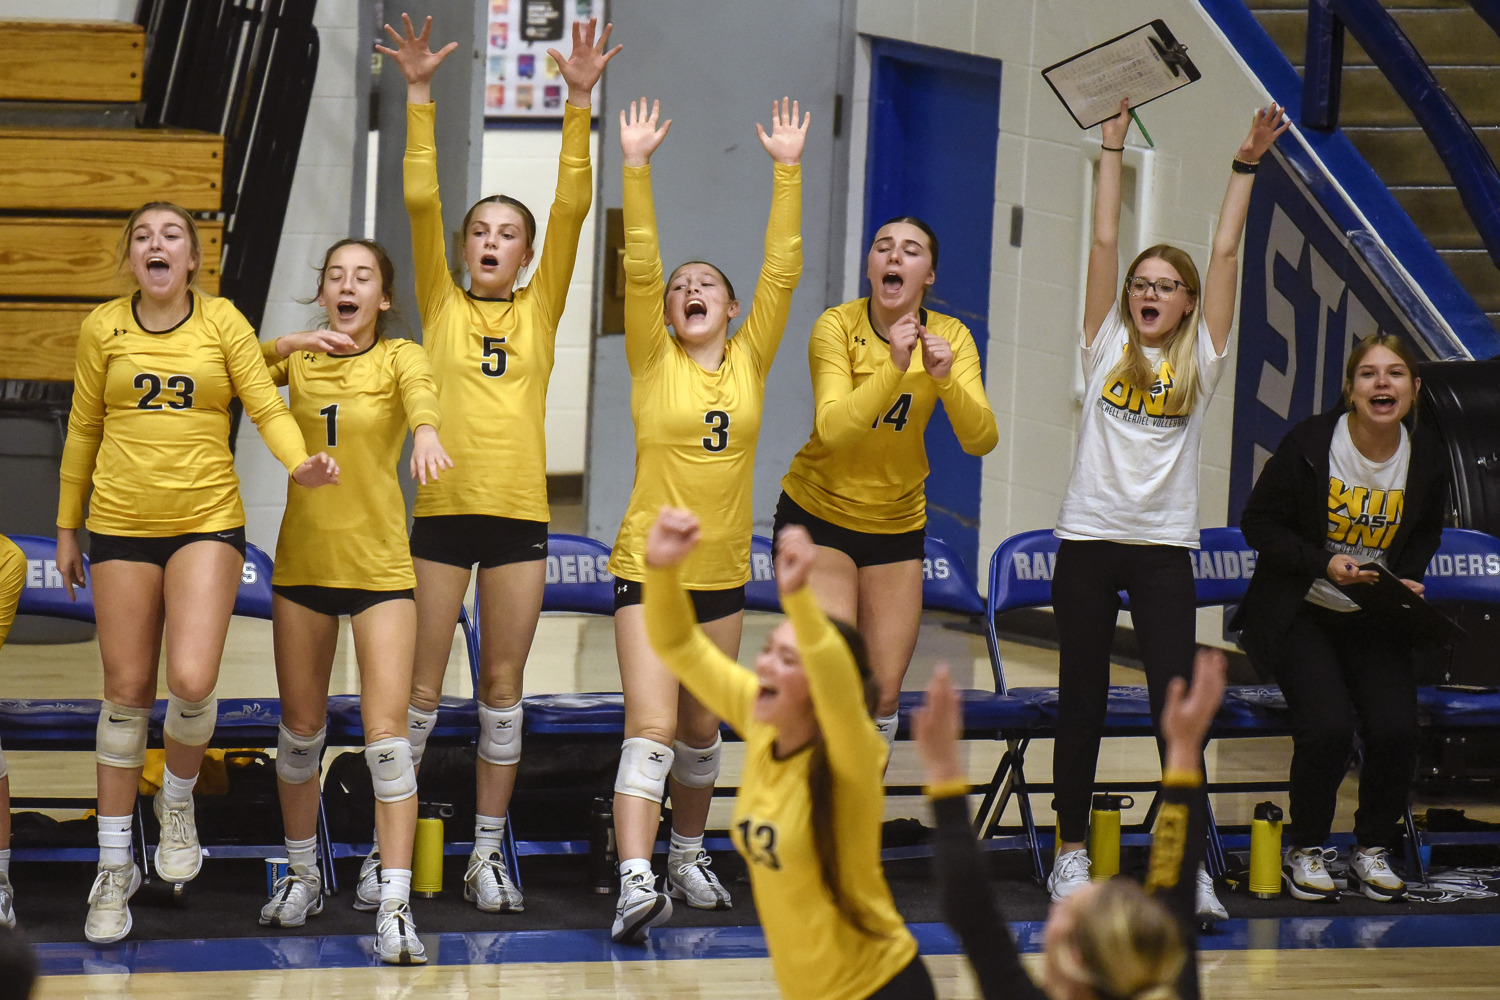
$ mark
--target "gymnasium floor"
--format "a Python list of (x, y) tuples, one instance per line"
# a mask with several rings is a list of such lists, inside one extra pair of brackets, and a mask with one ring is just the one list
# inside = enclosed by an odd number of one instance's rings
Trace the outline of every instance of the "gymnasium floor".
[[(519, 997), (756, 998), (777, 996), (759, 930), (753, 926), (667, 926), (642, 950), (612, 946), (606, 928), (506, 931), (506, 919), (474, 916), (475, 931), (427, 935), (430, 966), (407, 969), (379, 967), (366, 935), (233, 937), (253, 915), (194, 913), (212, 937), (206, 940), (132, 940), (100, 948), (58, 938), (41, 944), (40, 998), (176, 998), (244, 1000), (303, 997), (469, 997), (504, 991)], [(1205, 998), (1292, 998), (1352, 995), (1370, 999), (1500, 997), (1495, 970), (1500, 962), (1500, 908), (1458, 916), (1443, 906), (1414, 904), (1389, 914), (1354, 905), (1292, 907), (1300, 915), (1245, 919), (1243, 905), (1229, 904), (1236, 917), (1201, 941)], [(618, 689), (609, 621), (558, 616), (542, 620), (525, 681), (527, 694)], [(97, 697), (97, 647), (87, 643), (62, 646), (9, 646), (0, 656), (0, 697)], [(924, 628), (907, 686), (922, 687), (936, 662), (947, 661), (961, 684), (987, 688), (991, 675), (982, 637), (933, 619)], [(234, 620), (219, 689), (227, 697), (274, 693), (269, 622)], [(92, 794), (92, 755), (8, 753), (14, 796)], [(1209, 750), (1210, 778), (1284, 777), (1290, 744), (1277, 738), (1216, 743)], [(951, 936), (938, 922), (912, 925), (945, 999), (978, 996)], [(1154, 746), (1140, 739), (1107, 741), (1100, 757), (1100, 779), (1151, 778), (1156, 772)], [(1056, 684), (1054, 652), (1007, 642), (1002, 649), (1009, 681), (1019, 686)], [(1244, 823), (1257, 796), (1225, 796), (1214, 803), (1221, 823)], [(898, 745), (889, 781), (918, 784), (921, 774), (910, 745)], [(757, 650), (777, 618), (748, 615), (742, 652)], [(356, 690), (350, 643), (344, 641), (334, 673), (334, 690)], [(974, 778), (986, 777), (998, 754), (994, 744), (973, 743), (968, 746)], [(1039, 742), (1028, 759), (1028, 773), (1040, 777), (1050, 774), (1050, 744)], [(1040, 943), (1041, 922), (1031, 919), (1014, 925), (1025, 950), (1034, 952)], [(1354, 783), (1345, 782), (1335, 829), (1348, 830), (1352, 822)], [(888, 817), (926, 816), (920, 800), (891, 798)], [(467, 668), (455, 656), (449, 672), (449, 691), (467, 694)], [(1447, 802), (1482, 818), (1500, 819), (1496, 805)], [(737, 781), (740, 746), (727, 743), (725, 781)], [(710, 827), (724, 827), (730, 803), (719, 800)], [(1139, 672), (1117, 666), (1115, 683), (1139, 683)], [(1468, 881), (1476, 896), (1494, 896), (1495, 882)], [(1044, 796), (1037, 796), (1038, 823), (1051, 824)], [(24, 927), (28, 900), (22, 893), (16, 907)], [(348, 885), (330, 907), (347, 906)]]

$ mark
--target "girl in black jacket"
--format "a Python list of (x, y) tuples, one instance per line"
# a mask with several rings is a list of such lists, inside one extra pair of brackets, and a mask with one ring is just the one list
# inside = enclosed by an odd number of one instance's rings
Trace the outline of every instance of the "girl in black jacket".
[(1290, 844), (1282, 870), (1292, 896), (1303, 900), (1336, 899), (1337, 889), (1324, 867), (1338, 788), (1344, 776), (1357, 721), (1364, 751), (1349, 877), (1372, 900), (1404, 899), (1404, 881), (1391, 870), (1386, 851), (1396, 847), (1416, 762), (1417, 694), (1411, 640), (1388, 622), (1360, 610), (1341, 588), (1375, 581), (1377, 574), (1360, 566), (1380, 562), (1420, 596), (1425, 568), (1441, 543), (1446, 477), (1440, 443), (1428, 428), (1415, 428), (1414, 410), (1420, 382), (1412, 349), (1391, 334), (1376, 334), (1362, 340), (1350, 353), (1344, 387), (1347, 410), (1317, 415), (1294, 426), (1264, 467), (1241, 517), (1246, 542), (1258, 552), (1257, 568), (1231, 628), (1243, 629), (1242, 643), (1254, 662), (1277, 678), (1292, 715), (1294, 746), (1290, 777)]

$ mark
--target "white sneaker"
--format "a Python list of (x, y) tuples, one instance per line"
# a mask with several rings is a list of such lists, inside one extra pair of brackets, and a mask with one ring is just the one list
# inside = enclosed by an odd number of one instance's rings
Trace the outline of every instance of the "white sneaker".
[(1333, 849), (1316, 848), (1291, 848), (1284, 854), (1283, 875), (1289, 891), (1293, 898), (1306, 901), (1336, 901), (1339, 889), (1329, 874), (1326, 864), (1337, 856)]
[(1205, 867), (1200, 865), (1197, 870), (1195, 893), (1195, 913), (1201, 923), (1210, 923), (1225, 920), (1228, 916), (1227, 911), (1217, 896), (1214, 880)]
[(1400, 901), (1406, 898), (1405, 881), (1391, 869), (1386, 848), (1372, 848), (1367, 850), (1357, 850), (1352, 853), (1348, 871), (1351, 880), (1367, 898), (1381, 902)]
[(0, 873), (0, 927), (9, 928), (15, 928), (15, 917), (13, 903), (14, 892), (7, 875)]
[(88, 897), (89, 907), (85, 925), (85, 935), (88, 941), (98, 944), (110, 943), (121, 940), (129, 934), (133, 924), (128, 902), (141, 885), (140, 870), (133, 861), (124, 866), (118, 867), (100, 866)]
[(622, 944), (643, 944), (649, 928), (665, 923), (672, 915), (672, 900), (667, 894), (656, 891), (654, 875), (649, 870), (634, 874), (626, 882), (618, 899), (611, 935), (613, 941)]
[(375, 944), (376, 954), (383, 963), (399, 965), (425, 964), (427, 960), (424, 947), (417, 936), (409, 905), (406, 901), (384, 904), (378, 911)]
[(1090, 883), (1089, 871), (1091, 863), (1085, 848), (1061, 854), (1056, 858), (1052, 872), (1048, 876), (1047, 885), (1052, 901), (1060, 901)]
[(523, 895), (512, 880), (502, 853), (491, 851), (488, 858), (481, 858), (477, 851), (471, 854), (465, 877), (463, 896), (466, 901), (474, 902), (479, 910), (488, 913), (508, 913), (524, 911)]
[(260, 912), (259, 923), (263, 926), (299, 927), (304, 925), (307, 917), (320, 914), (323, 907), (323, 897), (320, 873), (316, 867), (310, 868), (300, 864), (293, 864), (285, 875), (276, 881), (272, 897)]
[(667, 894), (672, 898), (685, 901), (692, 908), (711, 910), (727, 910), (732, 908), (732, 901), (729, 893), (710, 869), (711, 860), (709, 854), (700, 848), (693, 852), (679, 855), (669, 855), (666, 879)]
[(362, 862), (356, 886), (353, 908), (360, 911), (374, 911), (380, 906), (380, 877), (381, 871), (379, 851), (372, 851)]
[(179, 884), (189, 882), (198, 875), (202, 866), (202, 853), (195, 823), (195, 805), (190, 797), (185, 805), (178, 806), (167, 803), (162, 792), (158, 792), (153, 801), (153, 810), (160, 824), (160, 832), (155, 861), (157, 875), (164, 881)]

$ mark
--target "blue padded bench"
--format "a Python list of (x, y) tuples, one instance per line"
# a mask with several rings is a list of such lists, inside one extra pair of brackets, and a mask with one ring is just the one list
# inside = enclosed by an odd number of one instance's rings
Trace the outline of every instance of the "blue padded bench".
[[(1039, 722), (1012, 750), (1016, 773), (1011, 780), (1021, 798), (1024, 832), (1032, 845), (1034, 870), (1039, 879), (1043, 873), (1039, 840), (1025, 800), (1026, 792), (1049, 790), (1051, 785), (1028, 785), (1021, 772), (1029, 738), (1055, 736), (1057, 693), (1056, 688), (1007, 688), (997, 632), (997, 615), (1010, 610), (1051, 605), (1051, 579), (1059, 540), (1048, 529), (1012, 535), (999, 546), (991, 559), (988, 610), (989, 647), (997, 688), (1033, 704), (1039, 711)], [(1500, 538), (1466, 529), (1444, 529), (1441, 546), (1426, 572), (1426, 599), (1439, 604), (1470, 602), (1500, 605)], [(1199, 607), (1234, 604), (1242, 598), (1254, 569), (1255, 556), (1236, 527), (1206, 528), (1200, 534), (1201, 549), (1192, 556)], [(1209, 738), (1289, 736), (1290, 724), (1284, 700), (1275, 685), (1230, 686)], [(1425, 686), (1418, 694), (1423, 729), (1437, 733), (1482, 729), (1500, 724), (1500, 693), (1458, 693)], [(1116, 687), (1110, 689), (1105, 726), (1106, 736), (1153, 735), (1145, 687)], [(1474, 834), (1418, 834), (1408, 808), (1407, 817), (1412, 860), (1420, 866), (1417, 844), (1471, 842)], [(1210, 865), (1222, 868), (1222, 845), (1210, 815)], [(994, 832), (1006, 801), (996, 801), (992, 819), (981, 813), (986, 832)], [(1211, 786), (1211, 790), (1256, 790), (1267, 786), (1264, 782)], [(1129, 609), (1128, 597), (1121, 593), (1122, 608)]]

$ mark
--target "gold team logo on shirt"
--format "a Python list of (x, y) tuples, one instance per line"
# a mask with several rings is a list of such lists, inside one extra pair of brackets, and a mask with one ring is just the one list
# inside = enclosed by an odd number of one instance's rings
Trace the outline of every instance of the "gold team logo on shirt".
[(1404, 490), (1371, 490), (1362, 486), (1348, 486), (1336, 477), (1329, 477), (1327, 540), (1337, 544), (1373, 549), (1384, 549), (1389, 547), (1400, 525), (1404, 504)]
[(1100, 407), (1120, 419), (1158, 427), (1175, 427), (1187, 422), (1187, 414), (1169, 413), (1169, 405), (1176, 402), (1173, 392), (1176, 386), (1175, 374), (1167, 360), (1161, 360), (1156, 379), (1146, 393), (1122, 379), (1114, 379), (1104, 387), (1099, 402)]

